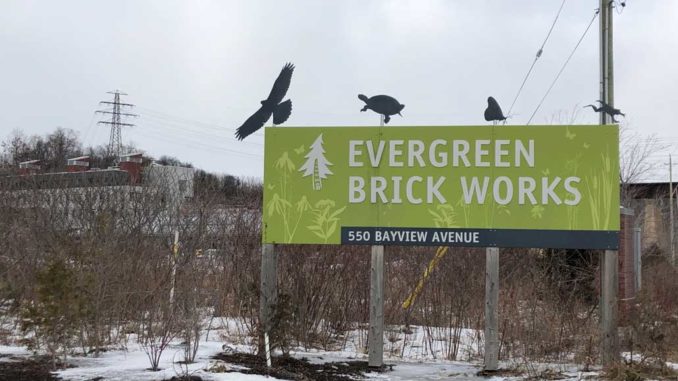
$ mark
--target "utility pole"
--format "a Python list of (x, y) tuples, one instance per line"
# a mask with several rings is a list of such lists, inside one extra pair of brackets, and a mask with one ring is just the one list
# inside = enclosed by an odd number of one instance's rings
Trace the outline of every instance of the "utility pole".
[[(618, 250), (605, 250), (602, 254), (600, 267), (601, 275), (600, 324), (602, 341), (601, 346), (601, 358), (603, 366), (608, 366), (617, 362), (619, 358), (618, 313)], [(609, 0), (600, 0), (600, 100), (613, 107), (614, 103), (613, 68), (613, 2)], [(600, 124), (605, 125), (612, 119), (604, 112), (600, 112)]]
[(670, 243), (670, 248), (671, 262), (674, 267), (676, 264), (675, 252), (674, 239), (674, 216), (673, 195), (674, 189), (673, 191), (672, 172), (672, 157), (669, 153), (669, 196), (670, 212), (669, 210), (670, 225), (669, 229), (670, 229), (669, 235)]
[(133, 124), (123, 122), (123, 117), (137, 117), (137, 114), (122, 112), (123, 108), (131, 108), (135, 105), (127, 103), (122, 103), (119, 98), (128, 94), (116, 90), (108, 93), (114, 96), (113, 101), (101, 101), (99, 105), (108, 105), (113, 107), (109, 110), (98, 110), (97, 113), (110, 115), (112, 119), (99, 121), (98, 124), (109, 125), (110, 127), (110, 135), (107, 154), (115, 158), (115, 163), (119, 162), (119, 158), (122, 153), (121, 132), (122, 126), (131, 127), (135, 125)]

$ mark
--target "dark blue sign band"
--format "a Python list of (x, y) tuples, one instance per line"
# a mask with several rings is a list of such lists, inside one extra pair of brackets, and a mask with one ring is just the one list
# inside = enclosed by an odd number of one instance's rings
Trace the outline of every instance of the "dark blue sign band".
[(619, 231), (579, 231), (545, 230), (497, 229), (414, 228), (366, 227), (341, 227), (341, 243), (353, 245), (380, 245), (482, 247), (520, 247), (545, 248), (598, 249), (617, 250), (619, 245)]

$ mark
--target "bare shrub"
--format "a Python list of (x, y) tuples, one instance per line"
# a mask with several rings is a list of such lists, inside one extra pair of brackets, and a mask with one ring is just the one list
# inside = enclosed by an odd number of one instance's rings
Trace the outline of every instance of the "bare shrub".
[(621, 342), (625, 350), (630, 352), (630, 356), (626, 361), (626, 368), (618, 370), (623, 373), (635, 372), (640, 375), (651, 377), (676, 375), (675, 371), (672, 372), (666, 362), (675, 361), (678, 351), (678, 302), (675, 297), (678, 290), (678, 271), (667, 263), (663, 256), (650, 261), (644, 268), (645, 282), (634, 304), (630, 307)]
[(504, 250), (500, 261), (503, 265), (500, 286), (503, 291), (500, 298), (500, 335), (502, 355), (508, 358), (515, 357), (524, 357), (532, 360), (551, 361), (568, 361), (574, 353), (586, 353), (586, 356), (595, 356), (589, 350), (593, 341), (596, 352), (598, 340), (591, 337), (598, 331), (594, 312), (598, 306), (593, 287), (597, 262), (591, 260), (598, 257), (596, 253), (542, 250)]

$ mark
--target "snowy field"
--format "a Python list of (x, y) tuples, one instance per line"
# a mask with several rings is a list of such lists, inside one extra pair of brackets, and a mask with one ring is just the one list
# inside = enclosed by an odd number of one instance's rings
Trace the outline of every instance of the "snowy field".
[[(182, 375), (194, 375), (206, 380), (222, 381), (229, 380), (270, 380), (276, 378), (237, 372), (243, 367), (211, 359), (214, 355), (226, 351), (254, 353), (254, 348), (238, 323), (232, 320), (215, 319), (209, 334), (203, 333), (195, 363), (185, 366), (177, 363), (183, 359), (183, 347), (180, 340), (173, 341), (163, 353), (160, 363), (161, 370), (156, 372), (148, 370), (150, 364), (147, 355), (132, 336), (125, 348), (112, 349), (103, 353), (98, 357), (69, 356), (68, 361), (73, 367), (56, 372), (63, 380), (83, 381), (96, 380), (120, 380), (159, 381)], [(478, 351), (478, 332), (466, 329), (460, 333), (458, 356), (464, 362), (444, 360), (451, 341), (446, 341), (441, 337), (437, 340), (430, 329), (426, 330), (420, 327), (411, 327), (411, 331), (405, 333), (395, 329), (385, 331), (384, 348), (385, 363), (393, 366), (392, 370), (381, 373), (367, 373), (365, 378), (373, 380), (518, 380), (536, 376), (545, 369), (550, 369), (567, 380), (597, 379), (597, 373), (583, 373), (574, 365), (552, 364), (532, 364), (528, 367), (521, 367), (519, 363), (502, 363), (500, 367), (510, 369), (523, 368), (520, 376), (508, 376), (480, 377), (475, 374), (482, 369), (482, 360)], [(306, 358), (312, 363), (335, 362), (367, 360), (367, 356), (364, 352), (365, 331), (357, 330), (347, 336), (341, 351), (300, 350), (292, 351), (291, 355), (296, 358)], [(21, 346), (0, 346), (0, 361), (9, 361), (7, 354), (15, 357), (32, 356), (31, 352)]]

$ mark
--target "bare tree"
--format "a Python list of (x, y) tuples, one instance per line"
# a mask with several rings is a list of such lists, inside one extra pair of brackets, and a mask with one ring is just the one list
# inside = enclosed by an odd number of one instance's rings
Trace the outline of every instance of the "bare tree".
[(622, 187), (621, 201), (623, 205), (629, 205), (631, 200), (637, 195), (633, 194), (633, 189), (627, 185), (632, 184), (649, 178), (656, 173), (656, 162), (652, 160), (652, 156), (667, 149), (668, 145), (664, 144), (658, 139), (656, 135), (644, 136), (637, 131), (632, 130), (627, 124), (622, 127), (620, 133), (620, 172)]

